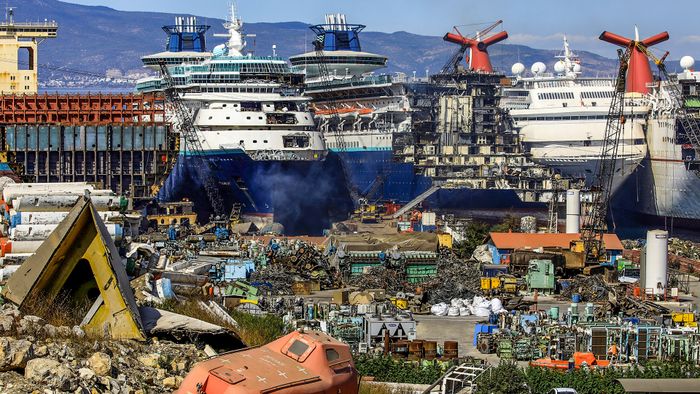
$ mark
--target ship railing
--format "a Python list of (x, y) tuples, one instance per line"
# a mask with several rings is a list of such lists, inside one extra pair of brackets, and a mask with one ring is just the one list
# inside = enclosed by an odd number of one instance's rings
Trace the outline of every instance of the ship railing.
[(20, 23), (12, 22), (13, 23), (6, 22), (0, 23), (0, 28), (13, 27), (17, 28), (28, 27), (58, 27), (58, 23), (55, 21), (42, 21), (38, 22), (18, 22)]

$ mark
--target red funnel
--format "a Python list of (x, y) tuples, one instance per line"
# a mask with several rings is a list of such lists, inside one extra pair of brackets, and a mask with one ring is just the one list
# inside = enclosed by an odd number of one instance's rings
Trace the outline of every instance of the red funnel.
[(487, 50), (489, 46), (509, 38), (507, 32), (503, 31), (480, 41), (475, 40), (453, 33), (448, 33), (442, 38), (446, 41), (468, 46), (471, 52), (470, 58), (471, 62), (469, 66), (471, 70), (491, 73), (493, 70)]
[(627, 78), (626, 92), (648, 93), (647, 84), (653, 82), (653, 78), (650, 67), (647, 55), (637, 47), (637, 43), (646, 48), (670, 39), (668, 32), (663, 32), (641, 41), (637, 41), (617, 35), (608, 31), (604, 31), (599, 38), (604, 41), (626, 48), (631, 48)]

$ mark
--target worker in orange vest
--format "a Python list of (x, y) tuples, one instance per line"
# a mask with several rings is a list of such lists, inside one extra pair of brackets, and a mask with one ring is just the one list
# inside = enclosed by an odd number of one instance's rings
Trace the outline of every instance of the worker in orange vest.
[(618, 354), (619, 351), (617, 346), (616, 343), (612, 343), (607, 352), (610, 357), (611, 355), (611, 358), (617, 358)]

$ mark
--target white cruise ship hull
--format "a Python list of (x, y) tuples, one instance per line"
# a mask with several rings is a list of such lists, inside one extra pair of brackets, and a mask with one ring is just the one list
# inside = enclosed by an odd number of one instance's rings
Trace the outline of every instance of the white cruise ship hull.
[(687, 168), (682, 156), (682, 146), (675, 143), (676, 133), (673, 121), (663, 118), (650, 120), (647, 135), (649, 154), (640, 165), (634, 180), (634, 184), (629, 187), (631, 193), (626, 193), (626, 200), (630, 202), (630, 197), (634, 204), (624, 204), (631, 211), (647, 216), (651, 219), (675, 220), (675, 224), (682, 225), (700, 222), (700, 180), (700, 174)]

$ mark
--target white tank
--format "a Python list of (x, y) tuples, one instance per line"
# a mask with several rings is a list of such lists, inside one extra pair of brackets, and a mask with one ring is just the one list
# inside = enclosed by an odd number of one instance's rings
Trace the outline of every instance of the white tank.
[[(35, 241), (47, 239), (59, 224), (21, 224), (10, 230), (10, 238), (14, 241)], [(115, 241), (121, 240), (123, 233), (121, 225), (112, 223), (106, 223), (105, 225), (108, 232)], [(12, 253), (16, 253), (14, 249)]]
[(646, 251), (644, 273), (644, 280), (642, 284), (645, 289), (653, 289), (654, 294), (663, 294), (667, 284), (667, 267), (668, 245), (668, 232), (663, 230), (652, 230), (647, 232)]
[[(67, 217), (69, 211), (55, 212), (17, 212), (13, 210), (10, 213), (13, 218), (13, 224), (17, 225), (22, 224), (57, 224)], [(119, 211), (101, 211), (97, 213), (103, 221), (106, 222), (110, 219), (120, 215)], [(17, 215), (19, 219), (14, 219)]]
[[(70, 211), (82, 195), (64, 195), (53, 195), (21, 196), (12, 200), (12, 206), (15, 210), (25, 212), (39, 212)], [(118, 209), (120, 197), (116, 196), (91, 196), (91, 200), (96, 209), (103, 210)]]
[(17, 253), (35, 253), (36, 251), (41, 245), (44, 241), (11, 241), (10, 244), (11, 248), (10, 252), (14, 254)]
[(576, 189), (567, 190), (566, 197), (566, 233), (572, 234), (580, 232), (580, 191)]
[(3, 198), (5, 201), (9, 201), (21, 195), (28, 194), (45, 194), (54, 193), (58, 194), (69, 193), (83, 193), (85, 189), (92, 191), (94, 187), (84, 182), (78, 182), (74, 183), (23, 183), (7, 184), (3, 189)]

